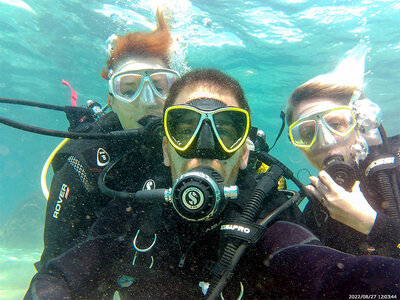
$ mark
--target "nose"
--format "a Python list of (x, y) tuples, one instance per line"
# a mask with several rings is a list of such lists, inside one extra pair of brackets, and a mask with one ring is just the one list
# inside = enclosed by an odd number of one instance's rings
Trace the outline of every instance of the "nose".
[(155, 99), (154, 94), (150, 85), (148, 82), (144, 82), (144, 85), (142, 90), (139, 96), (140, 100), (140, 102), (144, 105), (149, 106), (153, 106), (157, 105), (157, 103)]
[(321, 120), (318, 120), (318, 132), (317, 139), (315, 145), (316, 146), (319, 148), (325, 148), (336, 144), (336, 140), (335, 138), (329, 129), (323, 124)]

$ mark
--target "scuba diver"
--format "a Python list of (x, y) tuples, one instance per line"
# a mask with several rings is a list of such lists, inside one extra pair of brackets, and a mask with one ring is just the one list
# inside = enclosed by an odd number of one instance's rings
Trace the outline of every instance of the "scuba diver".
[[(139, 162), (134, 170), (119, 171), (114, 168), (115, 174), (109, 174), (115, 177), (126, 175), (120, 182), (129, 182), (134, 189), (153, 188), (156, 182), (145, 182), (148, 173), (154, 171), (154, 166), (160, 164), (162, 157), (153, 150), (161, 147), (161, 136), (149, 134), (140, 140), (134, 139), (91, 139), (69, 140), (57, 153), (52, 162), (54, 173), (47, 205), (44, 235), (44, 249), (41, 259), (41, 265), (57, 256), (79, 240), (96, 219), (99, 211), (111, 199), (98, 189), (97, 180), (101, 172), (109, 162), (123, 153), (130, 152), (129, 157), (124, 157), (128, 161)], [(80, 124), (73, 134), (106, 135), (110, 132), (122, 132), (147, 126), (154, 116), (161, 117), (163, 104), (170, 86), (179, 77), (179, 73), (169, 68), (169, 51), (172, 41), (167, 24), (161, 12), (157, 11), (158, 28), (151, 32), (133, 32), (116, 38), (105, 68), (100, 75), (109, 82), (108, 104), (112, 111), (99, 118), (96, 122)], [(163, 172), (159, 167), (157, 172)], [(35, 265), (40, 269), (40, 264)]]
[(387, 137), (381, 122), (381, 112), (379, 107), (362, 93), (365, 53), (362, 48), (357, 47), (350, 51), (333, 72), (315, 77), (294, 90), (287, 103), (287, 121), (289, 125), (289, 134), (292, 144), (302, 151), (309, 162), (320, 171), (318, 177), (310, 176), (311, 183), (307, 188), (319, 201), (310, 201), (304, 211), (307, 224), (326, 245), (345, 252), (357, 255), (366, 254), (373, 254), (400, 258), (400, 198), (399, 194), (400, 178), (400, 136)]
[[(164, 107), (164, 136), (162, 144), (164, 163), (170, 170), (167, 183), (153, 190), (138, 191), (134, 193), (120, 191), (115, 199), (110, 202), (90, 229), (87, 239), (48, 262), (33, 278), (24, 299), (112, 299), (116, 290), (122, 299), (250, 299), (304, 298), (313, 299), (340, 297), (351, 294), (399, 294), (400, 275), (398, 271), (400, 260), (381, 257), (357, 257), (320, 246), (318, 239), (305, 228), (294, 222), (299, 212), (296, 204), (301, 198), (294, 193), (277, 189), (280, 178), (285, 172), (278, 163), (272, 163), (266, 173), (254, 177), (254, 170), (247, 168), (249, 153), (248, 135), (250, 126), (250, 110), (242, 89), (237, 81), (214, 68), (189, 71), (172, 85)], [(102, 173), (113, 172), (109, 164)], [(269, 227), (264, 226), (270, 219), (276, 221)], [(105, 183), (101, 188), (106, 192), (109, 188)]]

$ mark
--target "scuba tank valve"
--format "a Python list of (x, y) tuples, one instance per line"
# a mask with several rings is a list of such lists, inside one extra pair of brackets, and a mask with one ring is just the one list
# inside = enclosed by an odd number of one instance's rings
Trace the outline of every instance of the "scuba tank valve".
[(87, 107), (91, 109), (93, 112), (93, 116), (96, 120), (105, 115), (104, 110), (99, 103), (93, 100), (88, 100), (87, 103)]

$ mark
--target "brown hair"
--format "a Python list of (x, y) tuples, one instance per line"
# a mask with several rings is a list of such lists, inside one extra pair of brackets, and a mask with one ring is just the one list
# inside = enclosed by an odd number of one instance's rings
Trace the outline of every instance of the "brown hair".
[[(326, 84), (315, 82), (310, 82), (302, 85), (295, 89), (289, 98), (287, 103), (286, 112), (286, 118), (289, 125), (293, 123), (296, 120), (293, 120), (293, 114), (296, 108), (301, 104), (313, 99), (322, 98), (326, 98), (334, 101), (341, 105), (348, 105), (354, 92), (358, 88), (351, 86), (342, 86), (331, 84)], [(363, 96), (359, 97), (362, 98)]]
[(156, 14), (158, 26), (153, 32), (135, 32), (129, 33), (123, 36), (118, 36), (111, 52), (110, 57), (106, 63), (106, 68), (102, 69), (101, 76), (108, 81), (108, 76), (109, 70), (114, 68), (118, 60), (126, 58), (133, 55), (149, 57), (160, 57), (167, 65), (169, 64), (168, 51), (172, 41), (167, 23), (163, 16), (163, 13), (157, 10)]
[(244, 94), (243, 90), (240, 85), (239, 82), (234, 79), (228, 75), (218, 70), (214, 69), (196, 69), (184, 74), (181, 78), (174, 82), (169, 91), (169, 94), (164, 104), (164, 111), (175, 103), (176, 99), (181, 91), (188, 86), (197, 86), (202, 85), (207, 87), (215, 91), (223, 93), (224, 92), (230, 92), (235, 98), (239, 102), (239, 107), (244, 109), (250, 113), (250, 108)]

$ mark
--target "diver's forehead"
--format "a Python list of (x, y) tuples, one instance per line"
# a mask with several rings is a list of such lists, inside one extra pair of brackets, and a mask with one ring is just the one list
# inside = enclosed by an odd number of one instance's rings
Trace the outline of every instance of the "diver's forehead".
[(338, 107), (343, 106), (335, 101), (335, 100), (324, 98), (318, 98), (309, 101), (305, 103), (301, 103), (294, 112), (293, 118), (293, 122), (301, 118), (304, 118), (317, 113), (322, 112)]
[(118, 72), (133, 71), (145, 69), (159, 69), (164, 68), (166, 67), (160, 58), (150, 57), (146, 58), (142, 58), (138, 57), (140, 58), (133, 58), (119, 63), (115, 69), (117, 73)]
[(195, 98), (187, 103), (187, 104), (202, 110), (210, 110), (208, 111), (214, 110), (225, 107), (227, 105), (217, 99), (211, 98)]
[(175, 101), (174, 105), (186, 104), (196, 99), (202, 98), (215, 99), (228, 106), (238, 107), (238, 102), (231, 92), (228, 91), (224, 92), (217, 92), (209, 89), (209, 88), (202, 86), (186, 86), (179, 94)]

